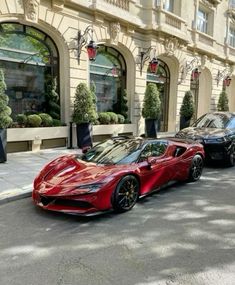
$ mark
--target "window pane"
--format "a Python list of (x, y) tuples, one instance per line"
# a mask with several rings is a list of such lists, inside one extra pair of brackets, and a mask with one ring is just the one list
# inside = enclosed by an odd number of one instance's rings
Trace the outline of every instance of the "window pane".
[(202, 32), (205, 33), (207, 33), (208, 18), (208, 14), (205, 12), (201, 10), (198, 11), (197, 20), (197, 29)]

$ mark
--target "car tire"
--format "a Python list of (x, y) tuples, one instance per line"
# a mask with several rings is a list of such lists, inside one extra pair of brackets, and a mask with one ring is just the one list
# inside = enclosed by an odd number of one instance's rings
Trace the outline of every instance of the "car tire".
[(194, 182), (200, 179), (203, 170), (204, 164), (203, 158), (198, 154), (193, 157), (189, 171), (188, 181), (190, 182)]
[(139, 194), (139, 182), (135, 176), (131, 175), (125, 175), (119, 182), (113, 194), (112, 201), (112, 205), (114, 210), (118, 212), (124, 212), (129, 210), (133, 208), (137, 201)]
[(229, 153), (227, 157), (227, 164), (228, 166), (233, 167), (235, 164), (235, 149), (234, 145), (232, 145)]

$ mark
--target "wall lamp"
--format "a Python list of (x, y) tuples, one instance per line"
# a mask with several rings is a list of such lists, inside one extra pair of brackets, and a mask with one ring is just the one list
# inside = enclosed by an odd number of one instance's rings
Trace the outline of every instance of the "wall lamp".
[(230, 76), (226, 76), (223, 80), (223, 86), (227, 87), (230, 86), (231, 80), (232, 80)]
[(183, 67), (182, 69), (182, 73), (181, 80), (177, 83), (179, 84), (183, 82), (186, 78), (188, 73), (191, 72), (192, 72), (192, 77), (191, 75), (192, 80), (198, 80), (199, 77), (201, 73), (199, 70), (199, 66), (200, 62), (198, 58), (199, 57), (195, 57), (189, 62), (187, 61)]
[(147, 60), (150, 60), (149, 63), (149, 68), (151, 73), (156, 73), (159, 65), (159, 63), (156, 57), (155, 56), (151, 59), (150, 58), (150, 54), (153, 49), (155, 54), (156, 50), (156, 49), (152, 47), (150, 47), (145, 51), (141, 51), (139, 56), (140, 58), (140, 64), (139, 62), (140, 68), (140, 74), (142, 75), (143, 66)]
[(218, 86), (220, 81), (223, 79), (223, 82), (224, 86), (229, 86), (231, 82), (231, 79), (229, 75), (231, 73), (231, 69), (228, 67), (226, 67), (223, 71), (219, 71), (218, 69), (218, 71), (215, 79), (217, 83), (217, 87)]
[[(94, 41), (93, 38), (93, 28), (90, 24), (85, 30), (83, 34), (82, 34), (80, 30), (78, 30), (77, 37), (78, 38), (74, 38), (77, 40), (77, 59), (79, 64), (80, 62), (80, 58), (82, 47), (86, 45), (87, 53), (88, 53), (88, 57), (90, 61), (94, 61), (96, 58), (97, 51), (98, 47)], [(88, 35), (90, 38), (89, 44), (88, 41)]]

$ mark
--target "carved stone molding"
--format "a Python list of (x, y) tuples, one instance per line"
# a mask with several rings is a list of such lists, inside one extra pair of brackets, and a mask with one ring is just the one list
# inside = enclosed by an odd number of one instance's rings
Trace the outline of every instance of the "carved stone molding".
[(114, 44), (118, 44), (120, 29), (121, 31), (120, 23), (118, 22), (114, 22), (110, 23), (110, 35), (111, 43)]
[(40, 0), (24, 0), (23, 5), (24, 3), (24, 12), (25, 18), (27, 21), (34, 22), (38, 22), (38, 14), (39, 10)]
[(169, 37), (171, 38), (166, 38), (164, 44), (165, 49), (165, 53), (168, 55), (174, 55), (175, 51), (179, 48), (180, 44), (177, 38), (175, 37)]
[(202, 3), (209, 8), (211, 8), (218, 7), (216, 6), (222, 2), (222, 0), (200, 0), (201, 4)]
[(58, 10), (62, 10), (64, 8), (64, 4), (65, 0), (52, 0), (52, 5), (54, 9)]

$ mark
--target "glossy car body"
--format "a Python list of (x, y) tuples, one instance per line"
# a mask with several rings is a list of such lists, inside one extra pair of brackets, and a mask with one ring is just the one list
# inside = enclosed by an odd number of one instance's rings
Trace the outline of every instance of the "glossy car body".
[(228, 112), (216, 112), (212, 113), (208, 113), (202, 116), (190, 127), (180, 130), (176, 135), (176, 137), (181, 138), (186, 138), (195, 140), (203, 144), (204, 146), (207, 161), (208, 160), (222, 160), (230, 166), (234, 166), (235, 162), (235, 114)]
[(183, 140), (174, 138), (162, 139), (152, 139), (134, 138), (128, 139), (114, 138), (98, 144), (83, 155), (65, 155), (57, 158), (44, 167), (35, 179), (32, 197), (36, 205), (48, 210), (84, 215), (90, 215), (112, 209), (121, 212), (129, 210), (134, 206), (138, 198), (159, 189), (171, 181), (183, 181), (188, 180), (195, 181), (199, 179), (203, 170), (204, 151), (202, 145), (192, 140)]

